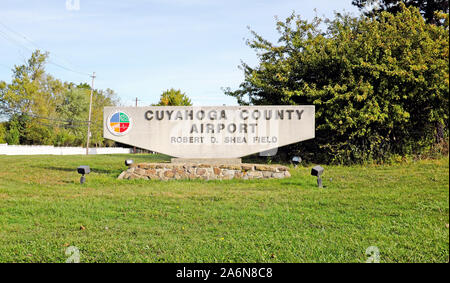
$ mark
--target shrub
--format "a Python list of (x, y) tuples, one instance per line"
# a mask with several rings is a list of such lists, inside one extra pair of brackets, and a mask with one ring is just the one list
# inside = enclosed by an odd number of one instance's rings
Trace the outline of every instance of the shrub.
[[(377, 19), (362, 16), (358, 18), (337, 14), (335, 19), (322, 21), (319, 17), (308, 23), (293, 14), (284, 21), (277, 21), (277, 29), (280, 34), (279, 45), (271, 43), (253, 31), (254, 38), (248, 41), (248, 45), (257, 51), (261, 62), (255, 69), (244, 63), (245, 80), (237, 91), (225, 90), (226, 94), (236, 97), (239, 103), (244, 105), (285, 104), (299, 105), (312, 104), (316, 106), (316, 139), (288, 147), (291, 152), (299, 150), (304, 158), (318, 162), (346, 163), (390, 160), (392, 155), (404, 156), (429, 150), (432, 146), (448, 136), (449, 68), (448, 64), (449, 46), (448, 14), (439, 16), (445, 18), (445, 24), (441, 26), (426, 24), (417, 8), (402, 6), (402, 11), (394, 15), (384, 11)], [(324, 33), (319, 27), (325, 23), (328, 28)]]

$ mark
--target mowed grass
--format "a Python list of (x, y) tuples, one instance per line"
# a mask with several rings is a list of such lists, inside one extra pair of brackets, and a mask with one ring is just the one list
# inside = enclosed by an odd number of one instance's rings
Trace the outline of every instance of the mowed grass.
[[(159, 155), (112, 155), (102, 156), (0, 156), (0, 262), (66, 262), (65, 252), (68, 246), (76, 246), (80, 251), (80, 262), (366, 262), (365, 250), (370, 246), (378, 246), (381, 262), (449, 262), (449, 158), (390, 166), (368, 166), (342, 167), (325, 166), (324, 189), (317, 189), (315, 177), (310, 176), (310, 167), (291, 168), (292, 178), (282, 180), (174, 181), (116, 180), (124, 168), (123, 161), (131, 157), (135, 162), (152, 161), (168, 161), (167, 157)], [(80, 186), (77, 165), (89, 165), (93, 172), (87, 176), (87, 183)]]

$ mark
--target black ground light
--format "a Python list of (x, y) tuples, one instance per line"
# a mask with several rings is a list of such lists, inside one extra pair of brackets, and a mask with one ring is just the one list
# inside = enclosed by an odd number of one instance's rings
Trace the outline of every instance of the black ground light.
[(77, 168), (77, 172), (82, 175), (80, 179), (80, 184), (81, 184), (85, 183), (86, 179), (84, 175), (90, 173), (90, 167), (86, 165), (82, 165), (84, 166), (80, 166)]
[(323, 188), (321, 175), (323, 174), (324, 170), (324, 168), (319, 165), (313, 167), (311, 171), (311, 175), (316, 176), (317, 176), (317, 183), (319, 188)]

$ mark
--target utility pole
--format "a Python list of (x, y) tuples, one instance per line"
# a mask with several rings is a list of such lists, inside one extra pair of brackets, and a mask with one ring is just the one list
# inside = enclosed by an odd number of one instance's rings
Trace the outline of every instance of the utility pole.
[(91, 91), (90, 96), (89, 113), (88, 125), (87, 136), (86, 151), (86, 155), (90, 154), (89, 153), (90, 134), (91, 119), (92, 105), (92, 99), (94, 87), (95, 72), (94, 71), (91, 77), (92, 77)]
[[(135, 103), (135, 107), (138, 107), (138, 98), (136, 97)], [(136, 154), (136, 148), (134, 145), (133, 149), (133, 153)]]

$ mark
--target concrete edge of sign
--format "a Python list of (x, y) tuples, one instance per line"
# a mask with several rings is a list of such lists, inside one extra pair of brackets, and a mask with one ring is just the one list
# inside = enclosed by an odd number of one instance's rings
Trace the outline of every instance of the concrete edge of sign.
[(130, 180), (135, 179), (158, 180), (175, 180), (186, 179), (217, 180), (244, 179), (265, 179), (274, 178), (279, 179), (291, 177), (288, 167), (280, 165), (250, 164), (212, 164), (190, 163), (181, 164), (171, 163), (141, 163), (133, 165), (119, 175), (118, 179), (126, 179)]
[(178, 164), (213, 164), (220, 165), (237, 164), (241, 164), (243, 159), (239, 158), (171, 158), (171, 163)]

